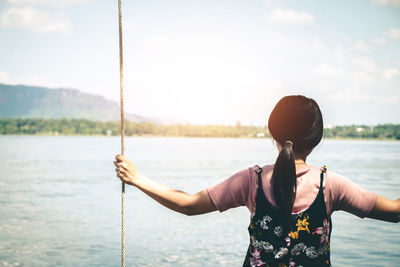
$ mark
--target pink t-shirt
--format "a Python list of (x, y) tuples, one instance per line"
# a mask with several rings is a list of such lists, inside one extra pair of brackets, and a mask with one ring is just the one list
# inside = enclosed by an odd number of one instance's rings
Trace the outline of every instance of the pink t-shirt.
[[(362, 218), (368, 215), (375, 205), (377, 195), (363, 189), (345, 177), (328, 170), (323, 183), (324, 197), (328, 215), (329, 217), (333, 211), (343, 210), (358, 216)], [(209, 195), (217, 209), (221, 212), (234, 207), (242, 206), (246, 206), (250, 212), (254, 211), (255, 202), (258, 185), (257, 176), (255, 172), (256, 166), (240, 171), (224, 181), (207, 189)], [(301, 212), (309, 207), (317, 196), (320, 186), (320, 168), (313, 166), (308, 166), (296, 172), (297, 180), (297, 192), (292, 212), (295, 213)], [(262, 181), (264, 193), (267, 199), (272, 205), (276, 205), (274, 200), (271, 181), (274, 165), (267, 165), (262, 168)]]

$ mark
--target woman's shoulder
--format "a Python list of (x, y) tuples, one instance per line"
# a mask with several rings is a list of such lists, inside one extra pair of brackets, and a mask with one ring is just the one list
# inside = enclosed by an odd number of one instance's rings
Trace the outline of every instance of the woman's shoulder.
[(333, 171), (329, 169), (327, 169), (326, 174), (326, 184), (330, 187), (335, 188), (346, 185), (352, 181), (347, 177), (335, 171)]
[(344, 175), (328, 170), (326, 175), (327, 177), (327, 184), (326, 188), (327, 194), (331, 201), (331, 208), (332, 212), (338, 210), (343, 210), (353, 214), (362, 218), (368, 215), (374, 206), (376, 201), (377, 196), (376, 194), (365, 189), (351, 179)]

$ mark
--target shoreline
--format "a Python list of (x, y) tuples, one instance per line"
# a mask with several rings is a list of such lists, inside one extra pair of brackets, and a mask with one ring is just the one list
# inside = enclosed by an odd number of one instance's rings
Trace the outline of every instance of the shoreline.
[[(81, 119), (0, 119), (0, 135), (20, 135), (55, 136), (119, 136), (121, 130), (119, 121), (108, 121), (104, 122)], [(186, 137), (217, 138), (271, 138), (270, 134), (266, 126), (249, 126), (241, 125), (239, 121), (236, 126), (220, 125), (203, 125), (181, 124), (161, 125), (144, 122), (132, 122), (126, 121), (125, 128), (125, 136), (140, 137), (175, 137), (179, 138)], [(400, 140), (400, 124), (379, 124), (374, 126), (360, 125), (336, 126), (328, 128), (324, 128), (324, 139), (341, 140)]]
[[(176, 136), (170, 135), (171, 136), (155, 135), (125, 135), (126, 138), (210, 138), (233, 139), (272, 139), (269, 137), (241, 136), (236, 137), (234, 136), (183, 136), (185, 135), (180, 136)], [(6, 136), (29, 136), (52, 137), (111, 137), (109, 138), (117, 137), (121, 137), (118, 135), (99, 135), (95, 134), (91, 135), (79, 134), (57, 134), (41, 133), (36, 134), (0, 134), (1, 137)], [(349, 137), (341, 138), (333, 137), (335, 138), (329, 137), (322, 137), (321, 141), (327, 140), (348, 141), (400, 141), (399, 139), (391, 138), (361, 138), (357, 137), (353, 138)]]

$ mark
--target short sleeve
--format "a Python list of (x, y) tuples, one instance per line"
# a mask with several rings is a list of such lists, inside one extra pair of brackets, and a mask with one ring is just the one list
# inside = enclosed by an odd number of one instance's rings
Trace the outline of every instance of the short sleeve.
[(222, 182), (213, 186), (207, 188), (207, 191), (212, 201), (217, 209), (221, 212), (235, 207), (242, 206), (246, 206), (248, 200), (250, 185), (250, 175), (251, 167), (240, 171), (230, 177)]
[(342, 210), (350, 213), (362, 218), (366, 217), (374, 207), (376, 201), (377, 195), (362, 188), (347, 178), (341, 175), (328, 171), (327, 176), (328, 177), (326, 186), (330, 197), (332, 211)]

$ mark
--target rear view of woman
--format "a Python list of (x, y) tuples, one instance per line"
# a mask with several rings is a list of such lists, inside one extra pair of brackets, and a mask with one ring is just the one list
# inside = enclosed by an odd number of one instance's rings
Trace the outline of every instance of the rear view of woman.
[(239, 206), (247, 206), (251, 214), (249, 227), (250, 243), (242, 266), (330, 266), (330, 236), (332, 229), (331, 215), (334, 211), (343, 210), (363, 218), (367, 217), (392, 222), (400, 222), (400, 199), (393, 201), (364, 190), (346, 178), (329, 170), (325, 167), (320, 169), (306, 164), (306, 158), (319, 143), (323, 135), (323, 121), (320, 109), (315, 101), (303, 96), (286, 96), (279, 101), (269, 117), (268, 128), (280, 152), (274, 165), (256, 166), (240, 171), (221, 183), (201, 191), (193, 195), (164, 186), (140, 174), (132, 162), (120, 155), (116, 156), (115, 164), (117, 175), (123, 182), (135, 186), (166, 207), (187, 215), (197, 215), (217, 210), (222, 211)]

